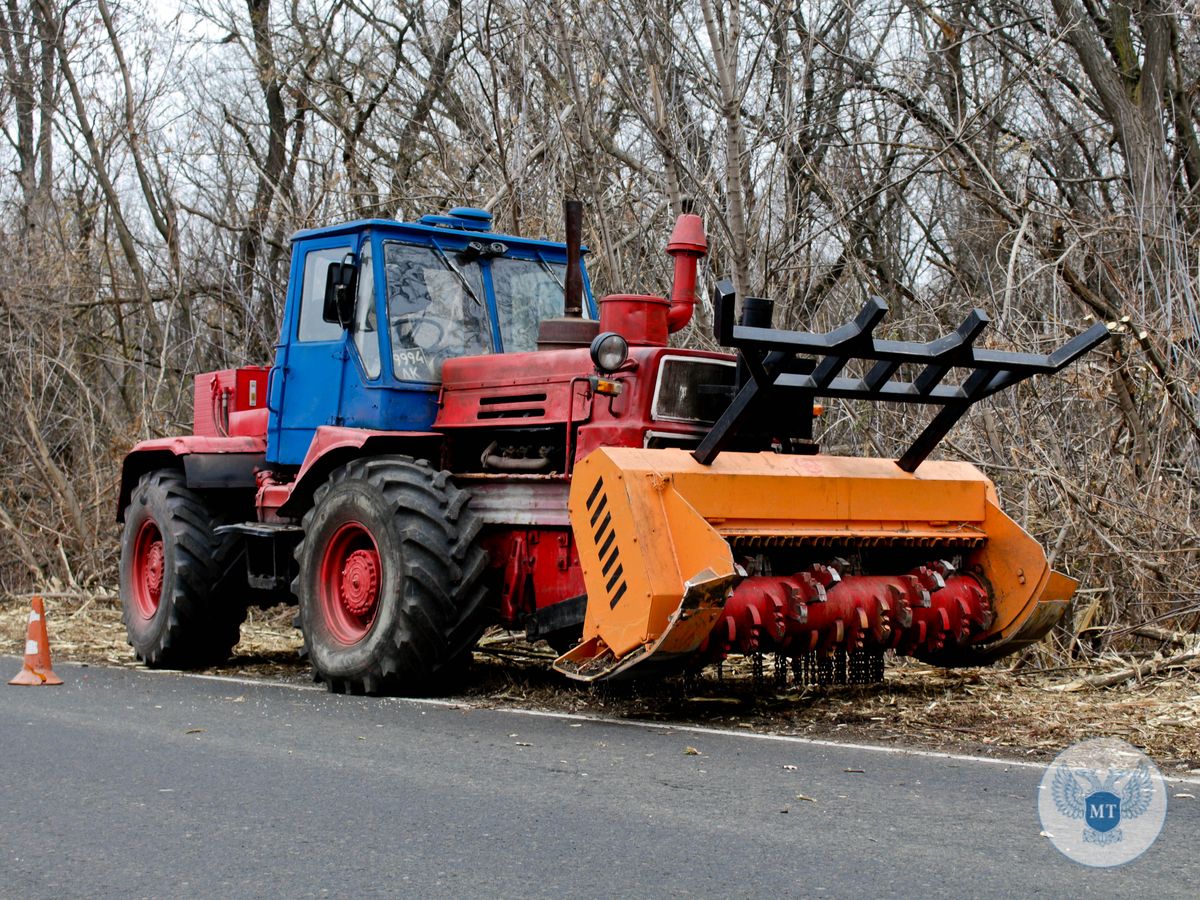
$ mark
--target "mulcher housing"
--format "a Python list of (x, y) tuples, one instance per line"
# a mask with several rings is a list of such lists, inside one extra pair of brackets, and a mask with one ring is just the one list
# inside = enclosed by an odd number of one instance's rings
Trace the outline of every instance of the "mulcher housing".
[[(585, 681), (702, 667), (735, 654), (777, 653), (777, 664), (817, 680), (877, 680), (887, 649), (951, 666), (988, 662), (1040, 639), (1063, 616), (1076, 582), (1050, 569), (1040, 546), (1001, 511), (992, 482), (969, 464), (925, 459), (970, 405), (1033, 374), (1057, 371), (1107, 337), (1097, 325), (1047, 357), (974, 348), (987, 317), (976, 309), (957, 331), (929, 343), (885, 341), (872, 336), (887, 307), (873, 298), (855, 321), (825, 335), (773, 330), (769, 302), (748, 297), (737, 320), (732, 288), (725, 282), (714, 292), (715, 337), (734, 354), (669, 348), (668, 337), (690, 321), (705, 238), (698, 216), (681, 215), (667, 248), (676, 265), (671, 298), (618, 294), (593, 302), (579, 246), (494, 234), (486, 211), (460, 208), (413, 223), (367, 220), (295, 234), (290, 282), (275, 365), (202, 374), (196, 378), (194, 434), (140, 443), (125, 460), (121, 485), (122, 589), (131, 644), (150, 665), (186, 665), (229, 653), (230, 634), (248, 605), (294, 600), (316, 675), (338, 690), (376, 692), (438, 689), (457, 677), (483, 627), (495, 623), (548, 641), (561, 652), (554, 668)], [(898, 461), (822, 456), (812, 438), (816, 398), (883, 400), (935, 406), (932, 422)], [(578, 207), (568, 207), (568, 236), (578, 236)]]

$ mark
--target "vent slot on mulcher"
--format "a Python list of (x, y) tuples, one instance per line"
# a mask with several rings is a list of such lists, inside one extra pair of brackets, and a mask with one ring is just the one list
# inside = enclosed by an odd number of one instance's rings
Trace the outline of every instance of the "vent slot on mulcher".
[(610, 607), (614, 608), (626, 592), (628, 587), (624, 575), (611, 517), (601, 477), (597, 482), (585, 503), (590, 514), (590, 523), (601, 566), (601, 572), (606, 579), (606, 590), (609, 596)]

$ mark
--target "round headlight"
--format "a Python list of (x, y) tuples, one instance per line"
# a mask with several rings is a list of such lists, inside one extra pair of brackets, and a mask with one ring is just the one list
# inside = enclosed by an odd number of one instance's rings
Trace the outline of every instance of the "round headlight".
[(605, 332), (600, 334), (591, 342), (590, 349), (591, 358), (598, 370), (607, 373), (613, 372), (622, 366), (628, 358), (629, 349), (627, 341), (621, 335), (614, 332)]

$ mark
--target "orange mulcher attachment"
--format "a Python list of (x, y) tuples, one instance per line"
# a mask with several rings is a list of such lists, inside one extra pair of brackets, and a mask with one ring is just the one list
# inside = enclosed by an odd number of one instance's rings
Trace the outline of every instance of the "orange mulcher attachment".
[[(1034, 373), (1059, 370), (1108, 336), (1098, 324), (1049, 357), (973, 349), (972, 343), (988, 319), (978, 310), (952, 335), (927, 344), (874, 340), (870, 334), (886, 307), (875, 298), (853, 324), (822, 336), (751, 325), (732, 326), (732, 290), (722, 284), (716, 300), (719, 339), (741, 348), (741, 369), (748, 374), (722, 417), (694, 454), (678, 449), (601, 448), (575, 467), (569, 505), (588, 595), (582, 642), (555, 662), (555, 668), (574, 679), (593, 681), (660, 666), (695, 667), (735, 653), (773, 652), (819, 669), (834, 659), (868, 681), (881, 672), (883, 652), (889, 649), (944, 665), (983, 664), (1039, 640), (1062, 618), (1077, 582), (1050, 569), (1040, 545), (1000, 510), (994, 485), (969, 463), (923, 460), (971, 404)], [(764, 401), (796, 396), (800, 409), (810, 411), (815, 395), (937, 404), (942, 410), (900, 461), (759, 452), (722, 452), (746, 426), (762, 427)], [(875, 361), (863, 379), (839, 375), (851, 357)], [(902, 362), (924, 366), (913, 383), (892, 380)], [(811, 434), (811, 417), (786, 439), (799, 448)], [(959, 386), (941, 383), (954, 366), (971, 370)], [(799, 362), (797, 352), (817, 358)]]
[[(794, 656), (814, 652), (901, 649), (947, 665), (980, 664), (1038, 640), (1063, 616), (1076, 582), (1050, 569), (1039, 544), (999, 510), (994, 485), (973, 466), (958, 462), (928, 462), (916, 473), (904, 473), (891, 460), (727, 452), (708, 468), (680, 449), (605, 448), (595, 451), (576, 467), (569, 507), (589, 595), (582, 643), (559, 659), (554, 667), (575, 679), (592, 680), (624, 674), (634, 666), (719, 660), (727, 652), (775, 651)], [(931, 564), (892, 574), (845, 574), (828, 565), (814, 564), (787, 576), (744, 577), (734, 559), (762, 548), (845, 552), (851, 548), (899, 550)], [(941, 558), (956, 555), (965, 557), (961, 573), (949, 569)]]

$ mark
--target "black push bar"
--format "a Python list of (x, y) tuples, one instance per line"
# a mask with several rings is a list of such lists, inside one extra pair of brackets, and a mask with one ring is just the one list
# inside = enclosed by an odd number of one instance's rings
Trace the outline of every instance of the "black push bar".
[[(896, 464), (906, 472), (914, 472), (973, 404), (1036, 374), (1057, 372), (1098, 345), (1110, 336), (1106, 325), (1097, 323), (1049, 355), (978, 349), (973, 344), (990, 321), (984, 310), (975, 308), (954, 332), (927, 343), (875, 339), (872, 332), (889, 308), (880, 297), (871, 297), (853, 321), (823, 334), (769, 328), (770, 304), (755, 298), (754, 315), (743, 315), (743, 324), (734, 324), (736, 294), (730, 281), (722, 281), (714, 287), (714, 329), (717, 342), (738, 350), (740, 377), (734, 399), (692, 455), (701, 463), (708, 466), (735, 437), (767, 396), (795, 398), (810, 435), (813, 398), (839, 398), (933, 405), (942, 407)], [(862, 379), (841, 375), (848, 363), (856, 359), (875, 361)], [(892, 378), (903, 363), (923, 367), (911, 383)], [(963, 370), (959, 384), (943, 383), (953, 369)], [(746, 319), (767, 324), (747, 324)]]

